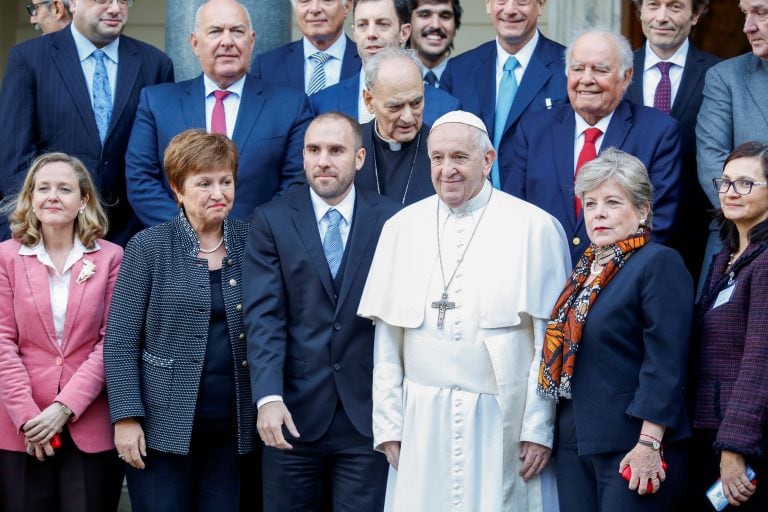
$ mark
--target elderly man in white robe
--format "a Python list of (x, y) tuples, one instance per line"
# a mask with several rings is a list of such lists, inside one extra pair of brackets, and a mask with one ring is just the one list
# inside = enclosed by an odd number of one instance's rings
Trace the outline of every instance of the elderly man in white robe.
[(392, 217), (384, 226), (357, 314), (375, 321), (373, 392), (374, 447), (386, 454), (390, 465), (386, 510), (414, 512), (425, 511), (550, 511), (558, 509), (553, 472), (547, 466), (553, 439), (555, 406), (536, 395), (537, 372), (547, 320), (570, 268), (566, 237), (558, 221), (541, 209), (498, 190), (494, 190), (487, 178), (496, 155), (482, 121), (472, 114), (459, 111), (446, 114), (434, 123), (428, 141), (432, 180), (437, 194), (411, 205)]

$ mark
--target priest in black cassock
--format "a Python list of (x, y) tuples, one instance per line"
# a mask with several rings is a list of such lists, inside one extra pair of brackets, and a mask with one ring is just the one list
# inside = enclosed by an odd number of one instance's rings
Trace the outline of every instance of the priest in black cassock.
[(430, 162), (427, 151), (427, 138), (430, 127), (423, 123), (424, 97), (424, 87), (418, 60), (413, 51), (396, 48), (387, 48), (381, 50), (365, 64), (366, 88), (363, 92), (365, 104), (375, 119), (363, 125), (363, 145), (366, 150), (365, 163), (356, 176), (355, 185), (360, 188), (376, 191), (380, 194), (406, 205), (413, 203), (434, 194), (430, 171)]

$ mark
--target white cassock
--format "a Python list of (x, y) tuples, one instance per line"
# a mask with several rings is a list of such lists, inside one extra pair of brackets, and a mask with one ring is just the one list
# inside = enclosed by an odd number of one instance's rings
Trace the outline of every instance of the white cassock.
[[(386, 441), (401, 441), (399, 470), (390, 469), (385, 510), (398, 512), (457, 511), (474, 512), (558, 510), (553, 469), (525, 483), (519, 475), (521, 440), (552, 447), (555, 405), (536, 395), (536, 384), (546, 323), (571, 267), (565, 234), (557, 220), (539, 208), (485, 185), (482, 191), (459, 209), (450, 210), (436, 195), (409, 206), (391, 218), (383, 228), (357, 314), (376, 322), (373, 385), (373, 419), (374, 447)], [(444, 291), (436, 242), (439, 225), (445, 281), (456, 271), (446, 293), (456, 307), (446, 311), (443, 328), (437, 328), (438, 310), (431, 307)], [(463, 262), (456, 265), (468, 246)]]

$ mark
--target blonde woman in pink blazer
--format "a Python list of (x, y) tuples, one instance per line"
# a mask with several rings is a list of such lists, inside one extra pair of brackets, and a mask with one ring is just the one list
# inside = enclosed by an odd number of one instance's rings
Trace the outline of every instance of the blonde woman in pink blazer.
[(122, 479), (122, 466), (115, 450), (105, 391), (102, 349), (109, 304), (123, 252), (121, 247), (101, 239), (107, 229), (107, 219), (87, 170), (80, 161), (60, 152), (38, 156), (29, 170), (9, 218), (13, 239), (0, 243), (0, 511), (57, 511), (100, 512), (117, 510)]

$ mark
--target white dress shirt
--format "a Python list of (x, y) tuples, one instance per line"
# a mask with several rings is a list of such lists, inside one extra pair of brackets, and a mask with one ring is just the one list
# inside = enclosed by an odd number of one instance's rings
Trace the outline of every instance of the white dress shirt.
[[(338, 39), (326, 50), (322, 51), (332, 57), (324, 64), (325, 76), (325, 88), (335, 84), (340, 81), (342, 65), (347, 43), (347, 38), (343, 32)], [(305, 88), (305, 92), (309, 84), (315, 64), (309, 57), (322, 50), (317, 49), (306, 37), (303, 37), (304, 66)]]
[(358, 94), (358, 121), (360, 124), (364, 124), (374, 119), (374, 114), (368, 111), (363, 98), (363, 91), (367, 89), (365, 83), (365, 70), (363, 65), (360, 71), (360, 84)]
[(599, 155), (603, 139), (614, 112), (612, 112), (607, 116), (601, 119), (593, 126), (588, 124), (579, 114), (574, 112), (576, 123), (574, 138), (574, 158), (573, 160), (574, 166), (573, 170), (575, 175), (576, 166), (578, 162), (578, 157), (584, 144), (585, 140), (584, 132), (589, 128), (598, 128), (602, 133), (595, 142), (596, 153)]
[(689, 47), (689, 42), (686, 38), (683, 43), (669, 59), (662, 59), (653, 52), (648, 42), (646, 42), (645, 55), (645, 59), (642, 78), (643, 82), (643, 101), (645, 106), (653, 107), (655, 92), (658, 85), (661, 79), (661, 73), (657, 66), (658, 62), (665, 61), (674, 64), (669, 68), (669, 73), (671, 85), (671, 95), (670, 106), (674, 105), (675, 99), (680, 85)]
[[(74, 23), (70, 23), (70, 29), (72, 33), (88, 90), (91, 103), (93, 102), (93, 77), (95, 72), (96, 60), (92, 54), (98, 48), (77, 30)], [(119, 37), (113, 41), (101, 48), (107, 58), (104, 59), (110, 86), (112, 101), (114, 105), (115, 99), (119, 58)]]
[(504, 65), (509, 57), (514, 56), (518, 62), (518, 66), (515, 68), (514, 73), (518, 86), (520, 85), (525, 72), (532, 57), (533, 52), (539, 40), (539, 33), (537, 29), (532, 37), (517, 53), (513, 55), (507, 52), (500, 44), (498, 38), (496, 40), (497, 53), (496, 72), (496, 99), (498, 99), (499, 88), (499, 84), (504, 72)]
[[(225, 116), (227, 135), (231, 140), (235, 127), (246, 76), (243, 77), (226, 88), (230, 93), (223, 101)], [(211, 119), (214, 106), (216, 101), (213, 92), (219, 89), (218, 85), (205, 75), (203, 75), (205, 96), (206, 126), (206, 131), (211, 133)]]

